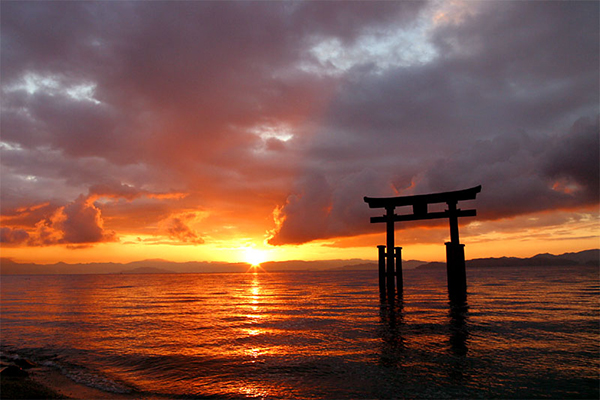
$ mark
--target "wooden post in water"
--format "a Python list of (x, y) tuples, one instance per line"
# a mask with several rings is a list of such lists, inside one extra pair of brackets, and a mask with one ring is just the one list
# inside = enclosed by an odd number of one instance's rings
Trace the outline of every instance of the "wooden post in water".
[(386, 226), (387, 230), (386, 239), (387, 270), (387, 283), (388, 293), (391, 297), (394, 293), (395, 285), (394, 278), (395, 274), (394, 261), (394, 244), (395, 240), (394, 235), (394, 207), (393, 206), (389, 207), (386, 207), (386, 220), (387, 218)]
[(466, 300), (466, 292), (467, 288), (466, 281), (466, 266), (464, 252), (464, 244), (448, 242), (446, 244), (447, 270), (447, 281), (450, 300), (458, 302)]
[(401, 256), (402, 257), (401, 253), (402, 247), (395, 247), (396, 269), (396, 283), (397, 289), (399, 294), (403, 292), (403, 279), (402, 260)]
[(379, 284), (380, 294), (385, 297), (385, 273), (386, 275), (385, 268), (385, 250), (386, 246), (384, 245), (378, 245), (379, 255)]
[(466, 266), (464, 252), (464, 245), (460, 244), (458, 225), (458, 218), (457, 201), (449, 201), (447, 210), (450, 228), (450, 242), (445, 243), (446, 247), (447, 267), (447, 280), (449, 296), (451, 300), (460, 301), (466, 299)]

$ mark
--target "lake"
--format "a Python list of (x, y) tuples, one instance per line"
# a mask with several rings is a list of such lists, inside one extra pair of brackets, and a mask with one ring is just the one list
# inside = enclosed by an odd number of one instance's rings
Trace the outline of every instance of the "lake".
[(111, 392), (167, 397), (270, 398), (599, 398), (600, 353), (600, 285), (597, 267), (573, 267), (468, 269), (468, 297), (466, 305), (449, 304), (444, 270), (405, 270), (403, 296), (386, 301), (379, 297), (377, 271), (323, 271), (278, 273), (1, 276), (1, 350), (5, 356), (22, 356), (55, 368), (79, 383)]

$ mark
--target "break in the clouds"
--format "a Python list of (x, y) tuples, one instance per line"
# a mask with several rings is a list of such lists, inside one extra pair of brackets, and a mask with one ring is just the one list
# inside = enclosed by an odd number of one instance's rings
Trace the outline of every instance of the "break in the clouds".
[(119, 240), (120, 234), (153, 236), (158, 240), (198, 245), (238, 230), (240, 236), (268, 237), (269, 243), (280, 245), (373, 232), (362, 196), (399, 195), (459, 189), (481, 184), (480, 219), (494, 220), (543, 211), (588, 209), (598, 204), (599, 2), (175, 2), (18, 2), (1, 3), (1, 72), (2, 76), (1, 163), (2, 243), (13, 245), (82, 245)]

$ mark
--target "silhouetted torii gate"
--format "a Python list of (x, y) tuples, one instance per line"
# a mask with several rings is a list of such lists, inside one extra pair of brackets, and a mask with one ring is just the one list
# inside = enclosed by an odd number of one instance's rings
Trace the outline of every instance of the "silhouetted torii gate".
[[(379, 281), (380, 289), (384, 294), (386, 283), (386, 274), (388, 293), (394, 293), (394, 276), (396, 276), (398, 290), (401, 291), (403, 287), (401, 260), (401, 247), (394, 247), (394, 222), (445, 218), (449, 219), (451, 241), (446, 244), (448, 291), (451, 299), (463, 299), (466, 295), (466, 273), (465, 266), (464, 245), (459, 243), (458, 217), (476, 216), (476, 210), (460, 210), (457, 206), (458, 201), (473, 200), (481, 190), (481, 185), (475, 187), (463, 190), (430, 194), (409, 196), (382, 198), (376, 198), (364, 197), (364, 201), (372, 208), (386, 208), (386, 215), (378, 217), (371, 217), (370, 222), (375, 223), (385, 222), (387, 230), (386, 246), (378, 246), (379, 252)], [(428, 204), (446, 203), (449, 209), (439, 212), (428, 212)], [(404, 206), (412, 206), (413, 214), (398, 215), (394, 213), (394, 208)], [(394, 266), (394, 257), (397, 265), (396, 272)], [(387, 258), (387, 274), (385, 268)]]

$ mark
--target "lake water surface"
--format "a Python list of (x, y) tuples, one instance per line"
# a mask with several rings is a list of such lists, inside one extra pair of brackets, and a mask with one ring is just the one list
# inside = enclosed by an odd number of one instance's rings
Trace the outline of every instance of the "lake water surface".
[(56, 368), (74, 380), (103, 390), (173, 397), (368, 398), (598, 398), (600, 362), (600, 287), (597, 267), (528, 268), (474, 269), (468, 271), (469, 296), (466, 305), (449, 305), (444, 270), (404, 271), (404, 295), (392, 301), (380, 299), (376, 272), (362, 271), (211, 274), (24, 276), (1, 276), (1, 349), (4, 355), (25, 357)]

